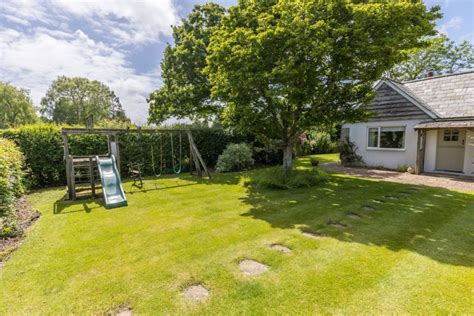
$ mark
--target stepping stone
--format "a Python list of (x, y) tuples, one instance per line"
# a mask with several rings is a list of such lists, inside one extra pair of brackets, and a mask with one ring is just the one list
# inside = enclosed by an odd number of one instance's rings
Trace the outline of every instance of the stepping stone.
[(361, 208), (366, 211), (374, 211), (377, 210), (373, 207), (369, 205), (362, 205)]
[(319, 239), (323, 236), (319, 233), (306, 232), (302, 232), (302, 235), (309, 238), (315, 239)]
[(108, 315), (119, 316), (132, 316), (133, 314), (132, 309), (128, 307), (124, 307), (126, 308), (121, 308), (113, 312), (108, 313)]
[(350, 213), (347, 214), (347, 217), (352, 218), (350, 219), (358, 220), (362, 219), (362, 217), (355, 213), (350, 212)]
[(345, 224), (338, 222), (328, 222), (327, 225), (331, 227), (342, 228), (346, 228), (349, 227)]
[(244, 259), (246, 260), (242, 260), (239, 264), (240, 269), (245, 275), (252, 276), (259, 275), (264, 273), (268, 271), (269, 267), (266, 265), (256, 261), (248, 259)]
[(371, 200), (375, 203), (379, 203), (380, 204), (386, 203), (386, 201), (385, 200), (377, 199), (375, 199)]
[(283, 245), (279, 244), (273, 244), (269, 247), (271, 247), (271, 249), (284, 253), (291, 253), (292, 251), (291, 249)]
[(205, 287), (200, 284), (188, 286), (184, 291), (183, 294), (187, 299), (194, 301), (200, 301), (205, 299), (209, 296), (209, 292)]

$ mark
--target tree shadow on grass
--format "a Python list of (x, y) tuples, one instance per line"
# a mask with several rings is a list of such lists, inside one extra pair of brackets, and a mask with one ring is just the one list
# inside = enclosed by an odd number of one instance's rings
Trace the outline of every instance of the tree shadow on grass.
[[(287, 229), (297, 228), (303, 231), (317, 233), (346, 242), (351, 242), (385, 247), (393, 251), (408, 250), (447, 264), (472, 267), (474, 263), (474, 195), (442, 189), (350, 178), (331, 176), (330, 181), (318, 187), (281, 191), (259, 190), (250, 190), (243, 202), (251, 206), (250, 211), (241, 215), (268, 222), (272, 227)], [(341, 223), (347, 227), (332, 227), (330, 223)], [(353, 214), (360, 215), (360, 219), (348, 216)]]

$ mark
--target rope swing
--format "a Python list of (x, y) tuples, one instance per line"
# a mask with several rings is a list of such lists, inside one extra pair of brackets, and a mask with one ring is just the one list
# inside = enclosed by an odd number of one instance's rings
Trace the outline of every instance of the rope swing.
[(163, 146), (162, 135), (159, 135), (160, 143), (160, 164), (159, 173), (156, 172), (155, 161), (153, 146), (152, 144), (150, 147), (152, 167), (152, 170), (154, 174), (154, 176), (158, 178), (161, 177), (161, 176), (163, 172)]
[(179, 134), (179, 162), (178, 167), (176, 167), (175, 162), (174, 146), (173, 141), (173, 135), (171, 132), (170, 136), (171, 150), (172, 165), (172, 169), (175, 174), (180, 174), (182, 170), (182, 137), (180, 132)]

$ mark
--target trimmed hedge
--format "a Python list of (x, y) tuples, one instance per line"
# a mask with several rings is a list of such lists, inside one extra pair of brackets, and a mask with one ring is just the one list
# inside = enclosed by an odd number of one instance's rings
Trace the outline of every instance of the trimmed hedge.
[[(30, 186), (36, 188), (41, 187), (62, 185), (66, 184), (65, 167), (63, 159), (63, 145), (60, 133), (61, 126), (50, 124), (38, 124), (0, 131), (0, 136), (14, 141), (24, 153), (29, 171), (28, 177)], [(122, 133), (119, 137), (121, 168), (123, 176), (127, 177), (128, 163), (142, 163), (144, 167), (142, 171), (144, 175), (153, 175), (152, 154), (153, 149), (155, 172), (159, 173), (160, 163), (160, 148), (162, 143), (163, 149), (164, 173), (172, 173), (171, 140), (171, 134)], [(192, 130), (194, 140), (204, 160), (209, 167), (215, 167), (218, 157), (224, 150), (229, 143), (240, 143), (244, 142), (252, 145), (256, 162), (262, 164), (273, 164), (280, 163), (281, 153), (277, 151), (271, 151), (264, 149), (256, 142), (252, 136), (232, 133), (220, 128), (200, 128)], [(70, 137), (69, 145), (71, 155), (94, 155), (107, 153), (107, 140), (105, 135), (75, 135)], [(182, 172), (187, 171), (189, 164), (189, 144), (186, 133), (181, 133), (182, 161)], [(179, 160), (179, 133), (173, 133), (173, 140), (175, 160), (176, 167)]]
[(25, 190), (23, 179), (24, 157), (13, 141), (4, 138), (0, 138), (0, 237), (10, 236), (14, 236), (17, 231), (15, 215), (12, 209), (12, 206), (16, 198), (22, 195)]

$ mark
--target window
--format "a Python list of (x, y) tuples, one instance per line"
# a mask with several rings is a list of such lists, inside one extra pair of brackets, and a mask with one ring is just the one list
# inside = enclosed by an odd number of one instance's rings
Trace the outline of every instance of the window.
[(443, 139), (445, 141), (454, 141), (454, 142), (459, 140), (459, 131), (457, 130), (444, 130)]
[(368, 146), (369, 147), (375, 148), (378, 147), (378, 137), (379, 131), (378, 133), (379, 128), (369, 128)]
[(387, 149), (405, 149), (405, 127), (372, 127), (368, 129), (368, 148)]

